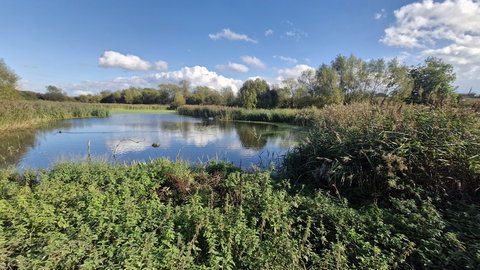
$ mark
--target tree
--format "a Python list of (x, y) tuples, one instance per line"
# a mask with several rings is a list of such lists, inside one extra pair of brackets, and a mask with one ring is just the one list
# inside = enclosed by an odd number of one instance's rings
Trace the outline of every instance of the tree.
[(297, 79), (299, 86), (304, 88), (307, 93), (310, 97), (314, 97), (318, 95), (316, 91), (317, 87), (316, 72), (314, 69), (307, 69), (302, 72), (301, 76)]
[[(266, 91), (270, 91), (268, 83), (264, 80), (258, 78), (254, 80), (250, 79), (244, 82), (244, 83), (240, 89), (239, 96), (239, 100), (243, 107), (248, 108), (257, 108), (258, 96)], [(266, 102), (263, 99), (262, 102)], [(262, 106), (265, 104), (261, 104)]]
[(335, 69), (331, 66), (324, 64), (322, 64), (317, 72), (317, 81), (318, 87), (317, 92), (320, 98), (320, 106), (332, 104), (339, 104), (343, 103), (344, 99), (344, 95), (340, 87), (339, 80), (339, 75)]
[(236, 104), (236, 100), (235, 95), (231, 87), (223, 87), (220, 91), (220, 95), (221, 95), (224, 101), (224, 104), (222, 105), (231, 106), (235, 106)]
[(20, 79), (20, 77), (15, 74), (15, 72), (6, 65), (3, 59), (0, 58), (0, 100), (14, 100), (19, 98), (19, 91), (17, 90), (18, 86), (17, 84)]
[(67, 101), (68, 99), (67, 93), (60, 88), (57, 87), (52, 85), (50, 85), (46, 87), (46, 95), (45, 93), (44, 98), (45, 100), (56, 101)]
[(454, 91), (458, 89), (452, 85), (456, 78), (456, 75), (453, 71), (453, 66), (445, 63), (440, 58), (432, 57), (428, 57), (424, 62), (423, 66), (419, 65), (410, 69), (409, 75), (413, 80), (413, 89), (411, 99), (420, 103), (431, 103), (433, 95), (438, 95), (443, 99), (454, 99), (455, 95)]
[(192, 93), (190, 91), (191, 85), (190, 81), (186, 80), (182, 80), (179, 82), (180, 88), (181, 86), (181, 91), (184, 98), (187, 99), (192, 96)]
[(282, 82), (285, 87), (288, 91), (288, 94), (290, 98), (290, 107), (294, 108), (297, 107), (298, 96), (297, 98), (296, 93), (296, 92), (299, 87), (298, 81), (293, 78), (287, 78), (282, 81)]

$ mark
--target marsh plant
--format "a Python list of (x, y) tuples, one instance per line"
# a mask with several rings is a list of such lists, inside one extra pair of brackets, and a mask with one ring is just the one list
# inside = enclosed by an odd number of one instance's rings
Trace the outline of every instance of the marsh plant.
[(100, 117), (109, 115), (109, 111), (106, 107), (101, 105), (87, 104), (67, 102), (35, 101), (0, 101), (0, 130), (8, 130), (26, 128), (42, 123), (53, 120), (81, 117)]

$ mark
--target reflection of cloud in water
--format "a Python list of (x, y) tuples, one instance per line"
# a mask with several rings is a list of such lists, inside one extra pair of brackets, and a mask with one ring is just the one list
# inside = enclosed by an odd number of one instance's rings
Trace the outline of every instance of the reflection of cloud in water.
[[(151, 147), (151, 144), (149, 145), (146, 139), (144, 142), (144, 138), (128, 138), (133, 140), (134, 141), (127, 140), (120, 142), (123, 138), (117, 140), (113, 139), (109, 139), (105, 140), (105, 142), (107, 149), (113, 153), (115, 150), (116, 146), (120, 143), (116, 153), (119, 155), (124, 154), (130, 152), (140, 152), (145, 150), (150, 147)], [(135, 141), (139, 143), (132, 142)]]

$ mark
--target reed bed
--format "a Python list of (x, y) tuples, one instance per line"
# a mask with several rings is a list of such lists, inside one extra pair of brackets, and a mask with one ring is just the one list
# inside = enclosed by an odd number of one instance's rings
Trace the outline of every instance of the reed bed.
[(52, 120), (82, 117), (101, 117), (109, 115), (109, 109), (102, 105), (67, 102), (34, 101), (0, 101), (0, 130), (7, 130), (25, 128), (37, 125), (44, 122)]
[(212, 117), (219, 120), (229, 120), (252, 121), (271, 122), (286, 123), (291, 124), (295, 123), (295, 112), (298, 110), (284, 109), (276, 109), (272, 110), (262, 109), (247, 109), (243, 108), (209, 105), (205, 106), (195, 105), (186, 105), (178, 108), (177, 113), (181, 115), (186, 115), (196, 117), (208, 118)]
[(101, 104), (110, 110), (166, 110), (170, 107), (167, 105), (154, 105), (134, 104), (115, 104), (103, 103)]
[(425, 107), (397, 105), (375, 105), (365, 103), (359, 104), (329, 106), (319, 111), (319, 115), (305, 142), (286, 155), (282, 166), (290, 179), (302, 179), (298, 182), (313, 184), (326, 188), (335, 187), (356, 187), (372, 193), (379, 192), (396, 192), (419, 188), (430, 192), (435, 196), (460, 198), (480, 201), (480, 129), (480, 114), (468, 108), (458, 109), (454, 108), (436, 109)]

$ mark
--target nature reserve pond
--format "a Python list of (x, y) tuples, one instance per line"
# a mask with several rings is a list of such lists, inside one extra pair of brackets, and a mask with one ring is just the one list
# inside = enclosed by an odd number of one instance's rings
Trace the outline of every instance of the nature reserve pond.
[[(63, 159), (70, 160), (86, 157), (88, 152), (88, 143), (90, 139), (90, 150), (92, 157), (105, 157), (114, 163), (113, 154), (116, 147), (122, 139), (126, 138), (139, 142), (137, 143), (128, 140), (121, 142), (116, 151), (116, 157), (119, 162), (144, 161), (159, 157), (167, 157), (175, 161), (178, 154), (180, 159), (187, 160), (192, 164), (200, 162), (205, 162), (210, 158), (217, 157), (222, 160), (226, 160), (244, 168), (248, 167), (252, 164), (260, 166), (269, 166), (270, 162), (275, 160), (305, 137), (305, 132), (297, 127), (264, 123), (258, 123), (210, 120), (188, 117), (172, 114), (116, 114), (103, 118), (90, 118), (62, 120), (47, 124), (43, 127), (35, 130), (19, 132), (0, 138), (0, 167), (6, 167), (12, 164), (21, 170), (28, 167), (37, 168), (51, 168), (53, 163)], [(156, 148), (152, 147), (153, 142), (161, 145)]]

